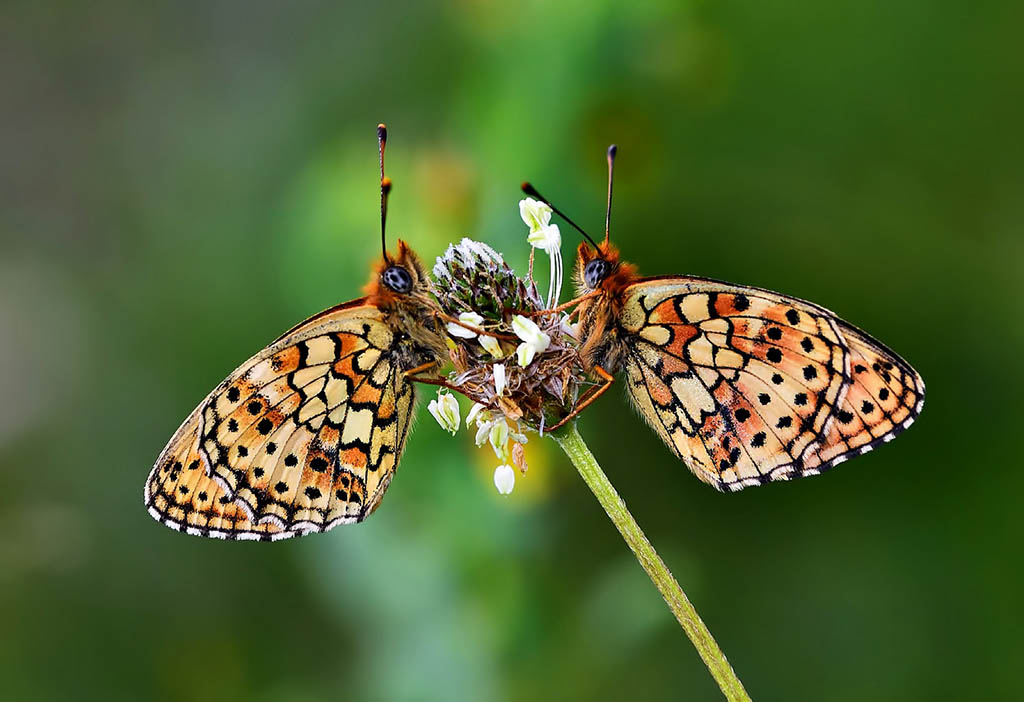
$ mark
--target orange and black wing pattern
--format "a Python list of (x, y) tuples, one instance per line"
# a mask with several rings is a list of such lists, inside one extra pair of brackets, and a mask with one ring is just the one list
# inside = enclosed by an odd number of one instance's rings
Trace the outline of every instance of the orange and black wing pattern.
[(924, 384), (912, 367), (884, 346), (817, 305), (765, 290), (694, 277), (674, 276), (641, 280), (626, 287), (618, 325), (628, 353), (624, 364), (630, 396), (649, 423), (698, 477), (720, 490), (733, 491), (775, 480), (785, 480), (818, 473), (891, 439), (913, 423), (923, 406)]
[(144, 501), (153, 518), (172, 528), (194, 535), (225, 539), (276, 540), (328, 530), (337, 525), (362, 521), (377, 507), (391, 480), (408, 433), (415, 393), (395, 360), (396, 337), (375, 306), (356, 301), (322, 313), (293, 329), (233, 372), (188, 417), (160, 455), (145, 485)]

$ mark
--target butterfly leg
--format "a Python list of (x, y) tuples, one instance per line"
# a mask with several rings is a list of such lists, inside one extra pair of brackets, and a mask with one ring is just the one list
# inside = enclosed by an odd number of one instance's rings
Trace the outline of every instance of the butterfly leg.
[(602, 291), (595, 290), (561, 304), (553, 308), (529, 312), (526, 313), (522, 316), (532, 317), (561, 312), (571, 307), (579, 305), (579, 303), (596, 296)]
[(440, 364), (435, 361), (431, 361), (404, 372), (403, 376), (410, 381), (431, 385), (439, 386), (454, 391), (458, 391), (458, 389), (450, 384), (446, 380), (439, 378), (429, 378), (419, 377), (419, 374), (437, 368)]
[(614, 383), (614, 377), (598, 365), (593, 368), (595, 372), (604, 382), (602, 385), (593, 387), (585, 393), (576, 406), (569, 414), (553, 426), (547, 429), (548, 433), (558, 429), (581, 413), (584, 409), (592, 403), (605, 392)]

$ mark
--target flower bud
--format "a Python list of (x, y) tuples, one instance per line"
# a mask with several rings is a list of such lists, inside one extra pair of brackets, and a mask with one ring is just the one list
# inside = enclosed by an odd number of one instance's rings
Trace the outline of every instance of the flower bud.
[(511, 493), (514, 487), (515, 481), (515, 472), (513, 468), (507, 464), (503, 464), (498, 466), (495, 470), (493, 478), (495, 486), (499, 493), (503, 495), (507, 495)]

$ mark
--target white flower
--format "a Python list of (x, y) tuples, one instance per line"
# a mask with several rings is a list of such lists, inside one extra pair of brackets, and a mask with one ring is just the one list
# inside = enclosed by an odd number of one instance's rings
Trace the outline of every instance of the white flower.
[(512, 328), (517, 337), (524, 341), (517, 348), (517, 359), (520, 366), (525, 367), (531, 363), (537, 353), (542, 352), (547, 349), (550, 343), (550, 337), (545, 333), (530, 319), (517, 314), (512, 321)]
[(484, 405), (475, 402), (467, 414), (465, 421), (466, 427), (469, 428), (472, 423), (479, 420), (479, 422), (487, 421), (489, 418), (489, 412)]
[(496, 395), (501, 395), (504, 393), (506, 386), (506, 369), (504, 364), (493, 364), (493, 372)]
[[(497, 359), (503, 358), (504, 353), (498, 340), (493, 336), (481, 333), (479, 339), (481, 346), (493, 357)], [(454, 322), (448, 322), (446, 326), (448, 333), (453, 337), (468, 339), (478, 337), (478, 333)], [(480, 328), (485, 318), (474, 312), (463, 312), (458, 317), (459, 322), (474, 327)]]
[(532, 233), (550, 225), (552, 209), (548, 204), (539, 201), (533, 198), (527, 197), (519, 202), (520, 215), (524, 222), (529, 228)]
[(509, 427), (503, 416), (494, 421), (490, 429), (488, 438), (492, 448), (499, 459), (508, 460), (509, 456), (508, 444), (510, 432)]
[(475, 443), (477, 447), (482, 447), (487, 440), (488, 439), (493, 422), (489, 421), (482, 421), (478, 423), (478, 429), (474, 438)]
[(561, 239), (558, 226), (550, 223), (552, 212), (551, 207), (532, 198), (527, 198), (519, 202), (521, 216), (524, 222), (529, 228), (528, 241), (533, 247), (541, 249), (548, 253), (560, 247)]
[(480, 344), (490, 355), (496, 359), (500, 359), (504, 357), (504, 353), (497, 338), (482, 333), (479, 338)]
[(451, 393), (445, 392), (439, 392), (438, 397), (430, 402), (428, 406), (429, 411), (444, 430), (449, 432), (454, 436), (458, 429), (460, 424), (460, 409), (457, 400)]
[(529, 227), (528, 242), (535, 248), (539, 248), (548, 253), (550, 260), (550, 275), (548, 297), (546, 306), (550, 308), (555, 306), (560, 295), (563, 273), (560, 247), (561, 243), (561, 238), (558, 226), (550, 223), (552, 208), (548, 205), (530, 197), (520, 201), (520, 214), (524, 222)]
[(477, 430), (474, 439), (477, 446), (481, 447), (487, 440), (494, 422), (491, 411), (483, 405), (479, 403), (474, 403), (466, 417), (466, 425), (468, 429), (471, 423), (475, 422), (477, 426)]
[(506, 464), (502, 464), (495, 469), (493, 480), (496, 488), (500, 494), (507, 495), (511, 493), (514, 487), (515, 481), (515, 472), (513, 468)]
[[(469, 339), (476, 337), (478, 333), (450, 321), (447, 325), (447, 331), (451, 336), (460, 338)], [(459, 321), (470, 326), (479, 327), (483, 321), (483, 317), (474, 312), (465, 312), (458, 316)]]

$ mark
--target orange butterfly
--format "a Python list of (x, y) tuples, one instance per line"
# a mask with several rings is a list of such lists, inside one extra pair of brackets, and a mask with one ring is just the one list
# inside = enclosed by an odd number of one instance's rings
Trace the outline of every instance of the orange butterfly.
[(194, 535), (225, 539), (275, 540), (332, 529), (335, 525), (362, 521), (377, 508), (393, 476), (409, 430), (414, 403), (413, 381), (435, 382), (415, 375), (441, 363), (447, 353), (442, 317), (429, 292), (430, 281), (417, 256), (400, 240), (397, 255), (389, 255), (384, 244), (387, 197), (391, 183), (384, 175), (385, 126), (378, 125), (381, 181), (381, 223), (383, 258), (375, 268), (364, 297), (326, 310), (296, 326), (237, 368), (190, 414), (158, 457), (144, 488), (144, 503), (153, 517), (168, 527)]
[[(579, 401), (575, 411), (552, 428), (556, 429), (608, 389), (616, 372), (623, 373), (632, 402), (673, 452), (703, 481), (722, 491), (817, 474), (892, 439), (912, 424), (922, 410), (925, 390), (921, 376), (892, 350), (821, 306), (759, 288), (688, 276), (637, 277), (634, 266), (622, 261), (608, 237), (615, 146), (608, 150), (609, 181), (605, 239), (599, 245), (554, 206), (548, 205), (588, 239), (577, 248), (576, 277), (579, 297), (560, 308), (575, 304), (579, 319), (580, 354), (584, 368), (605, 381)], [(524, 192), (546, 202), (534, 188), (524, 183)]]

